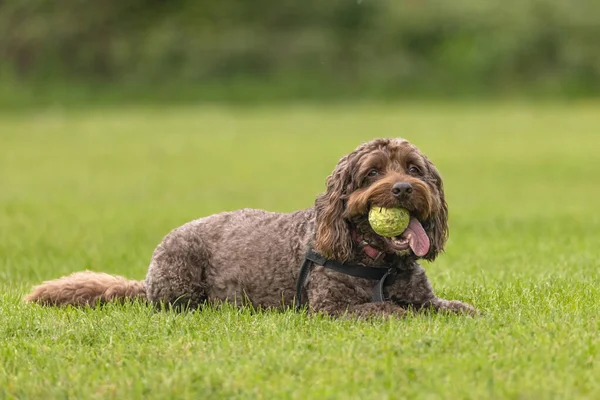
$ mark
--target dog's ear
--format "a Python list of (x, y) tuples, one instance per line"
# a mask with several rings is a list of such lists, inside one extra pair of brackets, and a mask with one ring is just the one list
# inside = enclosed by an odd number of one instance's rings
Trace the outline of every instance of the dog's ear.
[(428, 235), (431, 243), (430, 250), (424, 257), (426, 260), (433, 261), (439, 253), (443, 251), (447, 240), (449, 231), (448, 224), (448, 206), (445, 197), (443, 181), (436, 167), (426, 158), (430, 176), (429, 180), (436, 190), (432, 192), (433, 198), (432, 211), (425, 224), (424, 228)]
[(345, 203), (348, 187), (351, 182), (351, 154), (342, 158), (326, 181), (326, 192), (318, 197), (315, 204), (316, 212), (316, 236), (314, 246), (316, 251), (325, 257), (343, 262), (348, 260), (351, 254), (352, 248), (352, 240), (348, 225), (344, 218)]

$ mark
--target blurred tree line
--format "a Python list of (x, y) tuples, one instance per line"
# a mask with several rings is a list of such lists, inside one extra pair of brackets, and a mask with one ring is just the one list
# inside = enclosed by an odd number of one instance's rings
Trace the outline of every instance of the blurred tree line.
[(600, 0), (515, 0), (493, 1), (471, 0), (217, 0), (108, 0), (95, 2), (82, 0), (0, 0), (0, 85), (22, 87), (48, 84), (97, 85), (104, 87), (191, 92), (198, 96), (227, 90), (272, 91), (288, 96), (353, 95), (400, 96), (406, 94), (441, 95), (515, 93), (600, 94)]

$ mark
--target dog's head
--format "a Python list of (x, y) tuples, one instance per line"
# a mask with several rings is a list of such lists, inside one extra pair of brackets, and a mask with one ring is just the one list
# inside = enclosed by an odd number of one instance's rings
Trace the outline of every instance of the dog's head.
[[(432, 260), (443, 250), (448, 234), (448, 212), (444, 194), (442, 179), (434, 165), (413, 145), (403, 139), (376, 139), (361, 145), (351, 153), (342, 158), (326, 181), (327, 191), (316, 199), (316, 232), (315, 249), (327, 258), (343, 261), (349, 260), (358, 247), (353, 237), (353, 231), (371, 246), (384, 253), (389, 254), (409, 255)], [(403, 207), (411, 213), (411, 221), (407, 231), (395, 238), (385, 238), (376, 234), (371, 228), (368, 222), (368, 214), (371, 206), (392, 207)]]

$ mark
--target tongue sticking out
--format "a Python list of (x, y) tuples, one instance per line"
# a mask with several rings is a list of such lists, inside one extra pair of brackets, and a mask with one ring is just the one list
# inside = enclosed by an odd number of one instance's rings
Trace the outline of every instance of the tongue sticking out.
[(428, 237), (421, 224), (415, 217), (411, 217), (409, 225), (406, 229), (401, 236), (404, 238), (408, 239), (410, 247), (417, 256), (421, 257), (427, 254), (429, 250), (430, 246), (430, 242)]

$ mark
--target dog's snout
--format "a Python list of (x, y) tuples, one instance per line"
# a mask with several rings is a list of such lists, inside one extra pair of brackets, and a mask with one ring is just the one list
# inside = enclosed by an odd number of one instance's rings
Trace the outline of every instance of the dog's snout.
[(393, 195), (398, 198), (406, 196), (411, 194), (413, 190), (413, 188), (411, 184), (407, 182), (398, 182), (393, 185), (391, 190)]

